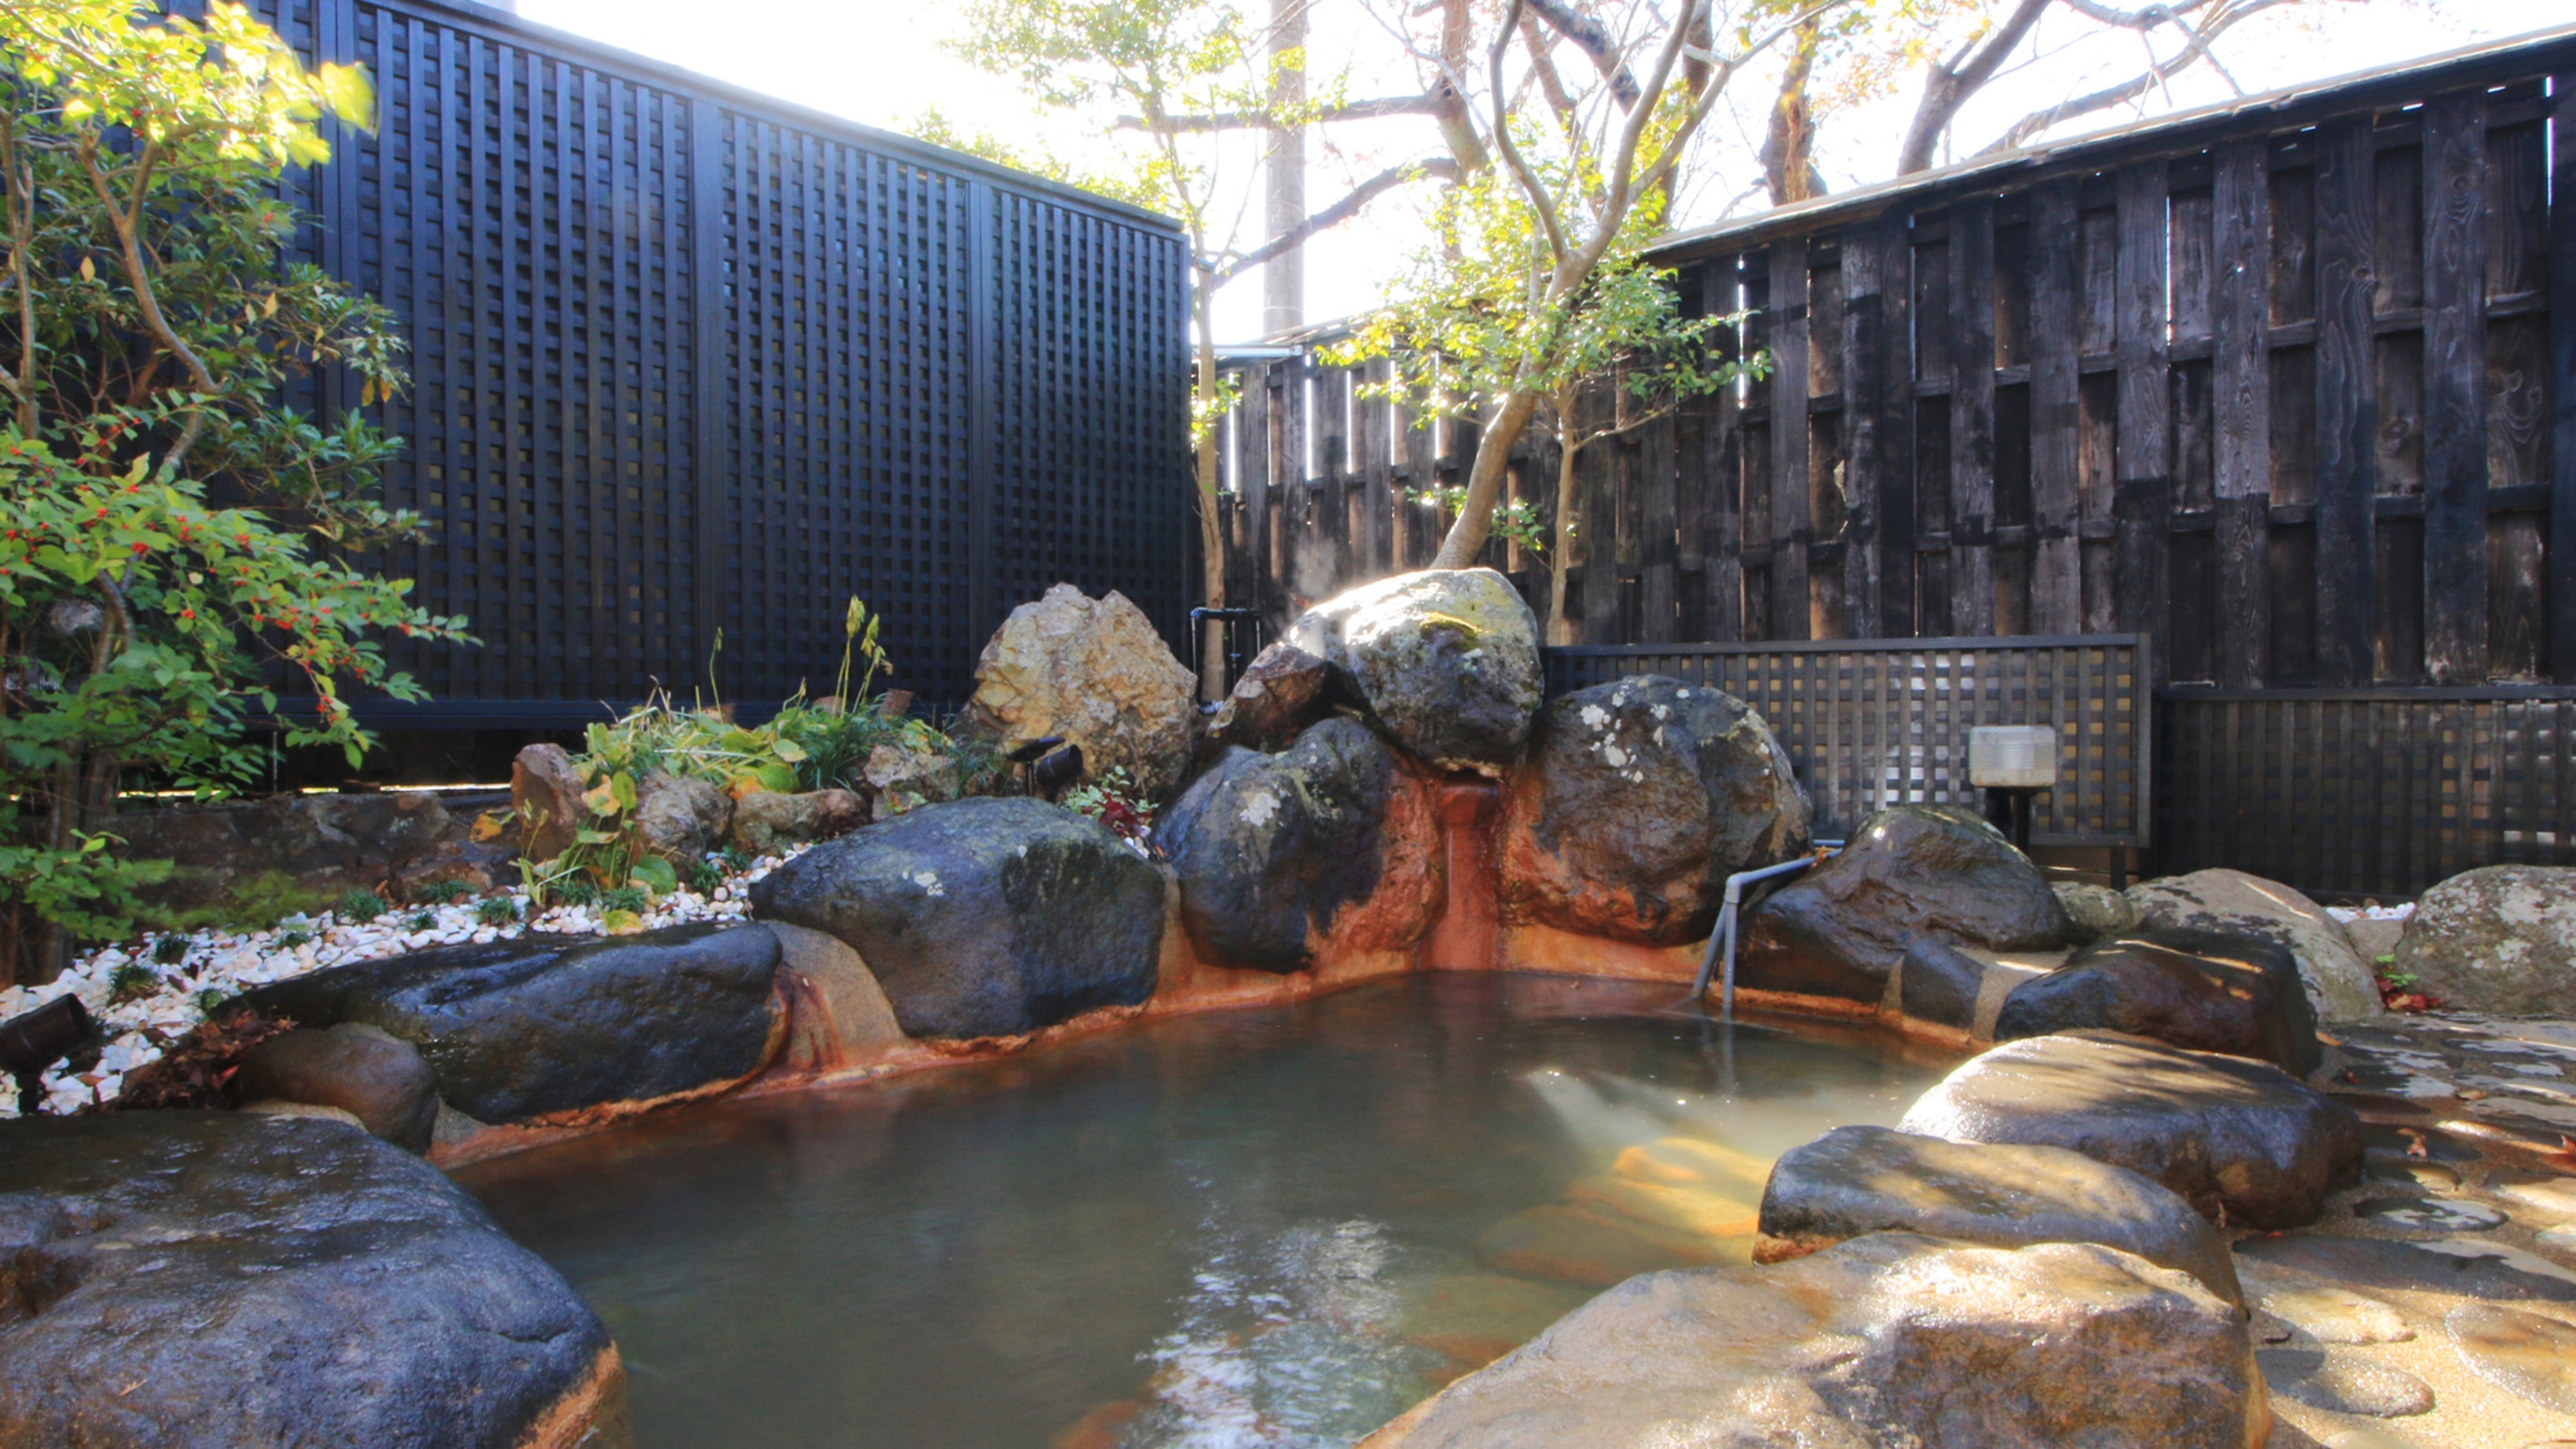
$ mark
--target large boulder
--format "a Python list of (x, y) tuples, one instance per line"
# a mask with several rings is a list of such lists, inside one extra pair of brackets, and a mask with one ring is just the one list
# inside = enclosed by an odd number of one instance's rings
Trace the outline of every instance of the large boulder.
[(1324, 659), (1282, 639), (1263, 649), (1245, 670), (1209, 724), (1208, 741), (1219, 748), (1233, 746), (1271, 753), (1285, 748), (1331, 711), (1331, 668)]
[(773, 980), (780, 956), (776, 937), (760, 926), (701, 924), (617, 938), (569, 938), (532, 934), (507, 941), (432, 950), (341, 966), (255, 989), (240, 1000), (264, 1014), (312, 1027), (364, 1022), (412, 1044), (429, 1064), (446, 1104), (483, 1123), (520, 1123), (716, 1090), (746, 1078), (766, 1064), (779, 1037), (782, 1015)]
[(230, 1087), (238, 1101), (274, 1100), (337, 1108), (352, 1114), (371, 1134), (418, 1153), (428, 1149), (439, 1103), (436, 1076), (415, 1047), (375, 1027), (353, 1022), (325, 1028), (289, 1030), (266, 1038), (245, 1053)]
[(2098, 941), (2053, 971), (2021, 983), (2006, 997), (1994, 1026), (1994, 1039), (2005, 1041), (2085, 1028), (2104, 1028), (2187, 1048), (2263, 1059), (2303, 1077), (2320, 1065), (2321, 1055), (2314, 1015), (2289, 949), (2261, 938), (2189, 932), (2149, 931)]
[(634, 824), (646, 851), (684, 869), (724, 843), (734, 812), (733, 802), (724, 791), (708, 781), (655, 769), (638, 782)]
[(905, 1033), (914, 1037), (965, 1039), (1017, 1036), (1097, 1008), (1140, 1005), (1154, 992), (1164, 911), (1164, 877), (1103, 824), (1037, 799), (986, 797), (926, 806), (818, 846), (766, 876), (752, 891), (754, 914), (829, 933), (849, 945), (872, 967)]
[(1464, 1378), (1365, 1442), (1366, 1449), (1505, 1449), (1579, 1445), (1610, 1449), (1687, 1445), (1724, 1449), (1850, 1448), (1905, 1445), (1928, 1449), (2056, 1449), (2069, 1445), (2250, 1449), (2268, 1430), (2267, 1398), (2241, 1313), (2188, 1276), (2099, 1244), (2050, 1243), (2011, 1250), (1950, 1244), (1912, 1234), (1881, 1232), (1781, 1266), (1647, 1273), (1609, 1290), (1488, 1368)]
[(617, 1419), (623, 1383), (616, 1352), (595, 1313), (551, 1267), (507, 1238), (473, 1199), (425, 1162), (338, 1121), (167, 1110), (16, 1122), (0, 1130), (0, 1443), (114, 1449), (231, 1449), (245, 1445), (360, 1445), (375, 1449), (506, 1449), (530, 1443), (570, 1444), (600, 1418)]
[(1349, 591), (1311, 609), (1291, 626), (1286, 641), (1326, 661), (1378, 728), (1403, 750), (1439, 768), (1500, 775), (1521, 753), (1543, 693), (1535, 620), (1518, 592), (1493, 569), (1475, 568), (1402, 573)]
[(1785, 753), (1759, 713), (1722, 691), (1661, 676), (1641, 676), (1590, 687), (1553, 700), (1539, 714), (1527, 761), (1512, 774), (1503, 815), (1500, 896), (1502, 919), (1652, 944), (1676, 944), (1707, 936), (1730, 873), (1791, 858), (1808, 848), (1808, 805)]
[(1198, 722), (1195, 675), (1177, 660), (1142, 610), (1114, 590), (1095, 601), (1070, 584), (1057, 584), (1038, 600), (1016, 607), (987, 644), (976, 666), (977, 687), (969, 708), (969, 716), (1014, 742), (1058, 735), (1081, 749), (1087, 781), (1121, 768), (1138, 794), (1160, 801), (1178, 787), (1191, 759)]
[(2048, 949), (2064, 944), (2072, 931), (2065, 911), (2039, 870), (1992, 825), (1955, 807), (1898, 806), (1866, 818), (1842, 853), (1793, 878), (1745, 914), (1737, 978), (1742, 987), (1876, 1004), (1910, 945), (1918, 939), (1998, 951)]
[(2193, 1052), (2111, 1032), (2077, 1031), (2005, 1043), (1967, 1062), (1917, 1100), (1898, 1124), (1899, 1131), (1959, 1141), (2053, 1146), (2074, 1151), (2159, 1181), (2223, 1227), (2290, 1228), (2315, 1220), (2331, 1190), (2358, 1178), (2363, 1154), (2362, 1127), (2350, 1109), (2268, 1064), (2218, 1054)]
[(2576, 868), (2521, 865), (2481, 867), (2449, 878), (2424, 893), (2404, 927), (2394, 953), (2396, 970), (2416, 977), (2413, 988), (2457, 1009), (2508, 1015), (2567, 1015), (2576, 1010)]
[(2383, 1011), (2371, 965), (2358, 953), (2341, 924), (2313, 901), (2291, 887), (2233, 870), (2212, 869), (2145, 882), (2127, 892), (2146, 928), (2257, 936), (2287, 947), (2295, 957), (2317, 1020), (2328, 1024), (2361, 1020)]
[(2138, 1174), (2062, 1148), (1955, 1142), (1870, 1126), (1844, 1126), (1783, 1155), (1773, 1167), (1761, 1203), (1756, 1262), (1783, 1262), (1867, 1233), (1900, 1230), (2000, 1248), (2046, 1242), (2092, 1242), (2122, 1249), (2158, 1265), (2190, 1274), (2228, 1303), (2244, 1301), (2227, 1244), (2200, 1215), (2172, 1191)]
[(1386, 742), (1355, 721), (1332, 718), (1310, 728), (1289, 751), (1271, 756), (1233, 748), (1164, 815), (1155, 835), (1179, 878), (1181, 917), (1203, 957), (1227, 965), (1283, 972), (1307, 968), (1328, 939), (1347, 949), (1403, 948), (1420, 939), (1436, 919), (1443, 897), (1438, 828), (1423, 783), (1405, 771)]

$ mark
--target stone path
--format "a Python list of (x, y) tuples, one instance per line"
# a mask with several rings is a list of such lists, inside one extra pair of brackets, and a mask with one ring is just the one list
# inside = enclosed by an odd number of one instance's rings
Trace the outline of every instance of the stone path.
[(2320, 1221), (2293, 1234), (2240, 1236), (2235, 1248), (2277, 1421), (2270, 1449), (2518, 1449), (2576, 1445), (2576, 1149), (2576, 1021), (2426, 1014), (2327, 1029), (2335, 1043), (2315, 1080), (2365, 1118), (2368, 1155), (2363, 1181), (2334, 1195)]

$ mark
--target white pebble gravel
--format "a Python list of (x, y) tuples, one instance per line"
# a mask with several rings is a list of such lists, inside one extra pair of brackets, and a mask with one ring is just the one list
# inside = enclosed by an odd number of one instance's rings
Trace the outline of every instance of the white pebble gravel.
[[(439, 906), (395, 907), (371, 923), (343, 922), (331, 913), (291, 916), (269, 929), (245, 933), (204, 930), (186, 936), (186, 953), (174, 964), (153, 960), (160, 935), (100, 948), (79, 956), (59, 978), (43, 985), (0, 988), (0, 1022), (64, 995), (77, 995), (109, 1039), (95, 1067), (75, 1073), (58, 1066), (43, 1076), (47, 1110), (59, 1114), (117, 1098), (126, 1076), (152, 1063), (205, 1017), (206, 1010), (251, 987), (297, 977), (327, 967), (446, 946), (514, 938), (530, 932), (576, 936), (605, 935), (596, 907), (557, 906), (528, 920), (525, 890), (514, 888)], [(705, 896), (683, 889), (655, 901), (641, 916), (643, 929), (748, 917), (747, 889), (803, 849), (760, 858)], [(510, 899), (522, 920), (506, 926), (485, 925), (478, 915), (485, 900)], [(153, 973), (153, 985), (113, 1001), (120, 968), (139, 967)], [(0, 1115), (15, 1115), (22, 1109), (14, 1082), (0, 1074)]]

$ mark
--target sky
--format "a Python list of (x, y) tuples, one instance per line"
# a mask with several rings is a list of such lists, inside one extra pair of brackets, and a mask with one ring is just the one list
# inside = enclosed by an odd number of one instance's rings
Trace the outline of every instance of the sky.
[[(940, 47), (959, 24), (955, 7), (937, 0), (723, 0), (519, 0), (522, 16), (877, 128), (905, 131), (928, 109), (1021, 146), (1047, 147), (1075, 162), (1104, 160), (1114, 144), (1037, 109), (1010, 84), (979, 72)], [(2216, 45), (2226, 78), (2201, 66), (2154, 100), (2158, 111), (2228, 99), (2230, 83), (2250, 94), (2407, 60), (2465, 44), (2576, 22), (2576, 0), (2314, 0), (2248, 20)], [(1956, 132), (1981, 144), (2028, 111), (2136, 71), (2141, 63), (2138, 36), (2093, 32), (2074, 23), (2043, 23), (2024, 62), (1971, 103)], [(1401, 274), (1421, 235), (1418, 206), (1398, 195), (1307, 248), (1307, 318), (1319, 321), (1367, 310)], [(1702, 224), (1762, 207), (1748, 163), (1770, 87), (1755, 76), (1710, 123), (1696, 158), (1700, 180), (1682, 197), (1682, 224)], [(1309, 72), (1349, 71), (1351, 95), (1406, 93), (1420, 88), (1364, 0), (1314, 0)], [(1821, 132), (1819, 166), (1834, 191), (1886, 178), (1918, 88), (1909, 77), (1892, 95), (1833, 114)], [(1310, 148), (1309, 203), (1320, 206), (1350, 181), (1436, 148), (1424, 120), (1409, 118), (1334, 127)], [(1215, 213), (1256, 241), (1255, 167), (1250, 150), (1222, 158), (1219, 172), (1239, 182)], [(1249, 275), (1217, 294), (1219, 337), (1245, 340), (1259, 331), (1259, 281)], [(2104, 112), (2052, 139), (2137, 119), (2137, 110)], [(1264, 0), (1240, 0), (1247, 12), (1266, 13)]]

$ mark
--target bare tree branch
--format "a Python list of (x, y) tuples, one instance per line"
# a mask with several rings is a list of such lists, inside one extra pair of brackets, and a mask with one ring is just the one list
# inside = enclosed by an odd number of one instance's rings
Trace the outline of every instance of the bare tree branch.
[(1613, 96), (1623, 111), (1635, 107), (1642, 93), (1613, 35), (1597, 16), (1579, 10), (1562, 0), (1529, 0), (1530, 11), (1583, 52), (1610, 86)]
[(1970, 41), (1949, 59), (1929, 67), (1922, 99), (1901, 144), (1897, 170), (1900, 175), (1930, 169), (1935, 147), (1965, 101), (1986, 83), (2028, 35), (2052, 0), (2022, 0), (2001, 25), (1981, 39)]
[(1386, 170), (1359, 183), (1345, 196), (1248, 252), (1230, 257), (1208, 270), (1212, 284), (1220, 286), (1242, 272), (1262, 264), (1354, 216), (1373, 198), (1415, 179), (1430, 177), (1456, 182), (1462, 174), (1453, 158), (1435, 157), (1406, 163)]
[[(1976, 153), (1986, 155), (2019, 148), (2038, 136), (2070, 120), (2135, 101), (2159, 85), (2206, 58), (2216, 69), (2217, 63), (2207, 44), (2242, 20), (2260, 12), (2300, 0), (2249, 0), (2243, 5), (2212, 17), (2207, 28), (2192, 36), (2192, 46), (2126, 80), (2025, 115), (1996, 140)], [(2091, 13), (2083, 4), (2076, 8)]]
[[(1231, 111), (1208, 114), (1165, 115), (1157, 118), (1129, 115), (1118, 116), (1114, 124), (1117, 130), (1168, 133), (1203, 133), (1250, 129), (1270, 130), (1278, 123), (1264, 111)], [(1316, 124), (1412, 115), (1437, 116), (1442, 103), (1435, 93), (1412, 96), (1375, 98), (1319, 108), (1310, 119)]]

